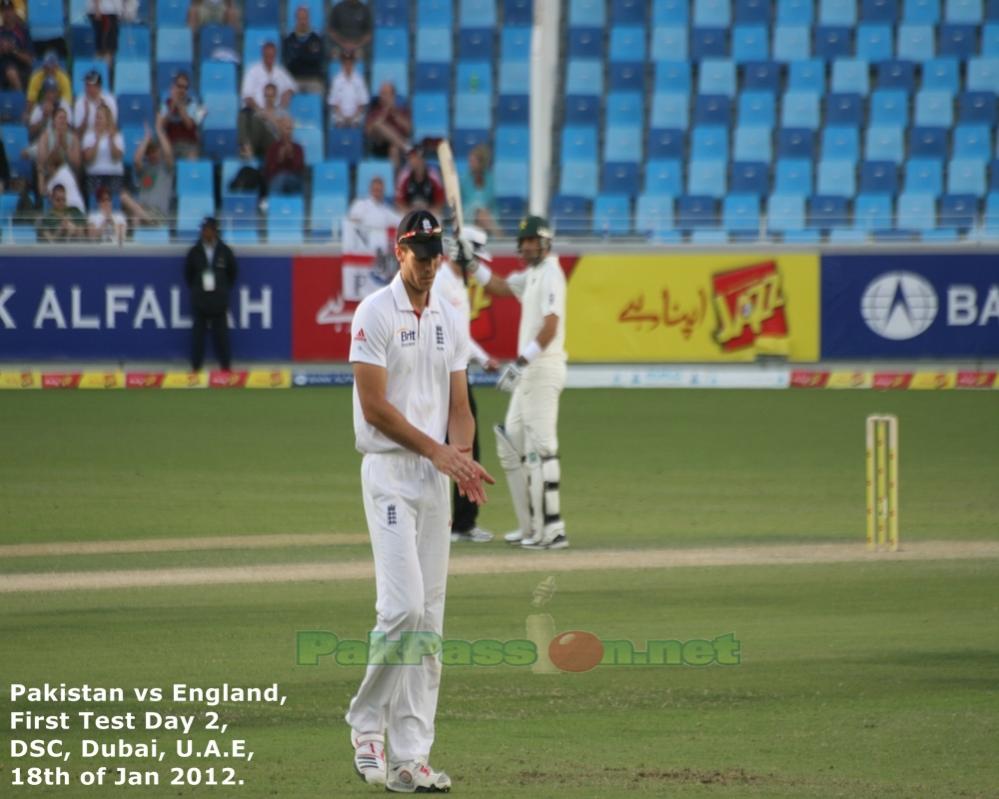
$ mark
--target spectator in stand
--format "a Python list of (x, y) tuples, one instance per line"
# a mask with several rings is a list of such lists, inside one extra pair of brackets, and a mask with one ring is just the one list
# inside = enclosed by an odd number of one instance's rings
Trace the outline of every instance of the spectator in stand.
[(341, 0), (332, 7), (330, 14), (328, 34), (331, 41), (331, 56), (338, 57), (341, 53), (349, 52), (359, 59), (364, 59), (364, 50), (372, 39), (373, 31), (372, 13), (368, 6), (360, 0)]
[(233, 0), (191, 0), (188, 11), (187, 22), (189, 28), (196, 34), (202, 25), (227, 25), (237, 30), (240, 26), (240, 13), (239, 8)]
[(71, 110), (69, 104), (61, 98), (58, 84), (53, 79), (47, 79), (43, 84), (39, 103), (35, 104), (28, 117), (28, 126), (29, 140), (35, 142), (42, 133), (51, 128), (56, 110), (64, 108), (68, 121), (68, 116)]
[(120, 212), (114, 210), (111, 195), (107, 188), (101, 187), (97, 193), (98, 208), (88, 216), (87, 220), (88, 236), (91, 240), (107, 243), (120, 244), (124, 242), (127, 231), (127, 222), (125, 216)]
[(445, 198), (442, 180), (436, 170), (427, 166), (421, 147), (412, 147), (408, 152), (406, 165), (398, 176), (396, 190), (396, 206), (404, 213), (419, 209), (428, 209), (435, 215), (439, 215), (443, 207)]
[(305, 175), (304, 149), (299, 144), (293, 141), (294, 123), (290, 117), (284, 117), (278, 122), (279, 137), (267, 150), (264, 167), (264, 174), (269, 194), (285, 195), (302, 193)]
[(97, 110), (94, 126), (82, 137), (83, 158), (86, 169), (86, 188), (88, 195), (93, 195), (101, 185), (108, 188), (117, 196), (122, 191), (124, 171), (124, 140), (122, 135), (117, 129), (109, 108), (102, 104)]
[(110, 68), (118, 48), (119, 20), (123, 15), (124, 10), (122, 0), (87, 0), (87, 11), (94, 31), (97, 57), (106, 62)]
[(359, 127), (364, 120), (370, 98), (364, 78), (355, 69), (355, 60), (353, 54), (345, 51), (341, 56), (341, 69), (332, 82), (327, 102), (331, 109), (333, 124), (338, 127)]
[(28, 82), (26, 95), (29, 113), (33, 110), (34, 106), (41, 101), (43, 86), (49, 81), (55, 81), (59, 89), (61, 100), (68, 105), (72, 103), (72, 87), (69, 75), (61, 67), (57, 54), (50, 50), (45, 53), (41, 67), (33, 72)]
[(365, 124), (365, 134), (369, 150), (373, 156), (384, 158), (389, 157), (394, 168), (398, 169), (403, 158), (410, 146), (409, 140), (412, 132), (412, 121), (408, 108), (398, 102), (394, 85), (387, 80), (381, 84), (377, 98), (371, 104)]
[(322, 38), (312, 29), (308, 6), (298, 6), (295, 11), (295, 26), (283, 42), (283, 62), (289, 73), (297, 80), (299, 92), (322, 93), (324, 86), (324, 71), (326, 63), (324, 44)]
[(36, 228), (38, 241), (46, 243), (75, 241), (84, 237), (86, 233), (86, 220), (82, 212), (77, 208), (67, 204), (67, 196), (65, 186), (56, 183), (51, 189), (50, 193), (51, 207), (48, 211), (39, 221)]
[[(283, 67), (276, 63), (276, 46), (271, 40), (262, 45), (262, 60), (251, 65), (245, 70), (241, 90), (243, 104), (238, 121), (238, 135), (241, 151), (245, 157), (264, 157), (267, 149), (276, 137), (276, 120), (280, 110), (285, 113), (297, 88), (295, 81)], [(271, 85), (275, 92), (273, 105), (268, 105), (265, 98), (265, 90)]]
[(38, 140), (36, 162), (39, 194), (44, 194), (45, 187), (52, 181), (58, 171), (65, 166), (75, 175), (79, 172), (82, 160), (81, 148), (79, 139), (69, 125), (68, 111), (63, 106), (57, 106), (53, 115), (51, 127), (42, 131)]
[(348, 211), (347, 219), (352, 228), (353, 238), (355, 245), (353, 249), (367, 253), (390, 252), (388, 229), (397, 227), (403, 216), (385, 202), (385, 186), (381, 177), (375, 176), (369, 183), (369, 196), (355, 199)]
[(496, 223), (496, 207), (493, 183), (493, 177), (490, 167), (490, 151), (486, 145), (478, 145), (469, 154), (469, 172), (461, 178), (460, 184), (464, 218), (485, 230), (491, 236), (500, 236), (501, 232)]
[(136, 148), (133, 164), (133, 178), (138, 190), (136, 197), (127, 191), (121, 193), (121, 206), (131, 219), (133, 225), (160, 226), (168, 222), (171, 212), (171, 202), (173, 193), (175, 161), (169, 140), (161, 130), (157, 139), (153, 137), (147, 126), (144, 136)]
[(101, 74), (95, 70), (91, 70), (85, 76), (85, 89), (84, 94), (78, 97), (74, 106), (73, 125), (78, 135), (82, 137), (93, 128), (98, 108), (102, 105), (107, 106), (111, 114), (112, 122), (116, 123), (117, 117), (117, 104), (115, 98), (110, 94), (103, 91)]
[(175, 157), (183, 159), (198, 159), (200, 152), (200, 125), (206, 114), (205, 110), (189, 95), (190, 79), (187, 73), (181, 72), (174, 77), (169, 96), (162, 107), (156, 121), (157, 130), (162, 129), (165, 138), (169, 141)]
[(0, 0), (0, 14), (2, 18), (0, 25), (0, 88), (24, 92), (33, 63), (34, 51), (27, 25), (18, 16), (12, 0)]

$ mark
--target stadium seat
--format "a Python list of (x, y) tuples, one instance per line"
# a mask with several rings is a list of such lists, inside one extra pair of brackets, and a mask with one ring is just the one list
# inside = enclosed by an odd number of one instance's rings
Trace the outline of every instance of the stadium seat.
[(857, 21), (857, 0), (819, 0), (819, 8), (818, 23), (826, 25), (833, 25), (854, 26)]
[(164, 227), (152, 227), (140, 226), (133, 229), (132, 234), (133, 242), (140, 245), (153, 246), (167, 245), (170, 241), (170, 232), (168, 228)]
[(0, 127), (0, 134), (2, 138), (9, 166), (10, 176), (13, 179), (17, 178), (30, 179), (32, 174), (33, 166), (31, 161), (22, 157), (21, 153), (29, 146), (27, 128), (20, 124), (7, 124)]
[[(566, 94), (584, 94), (603, 95), (603, 63), (593, 59), (574, 59), (567, 62), (567, 68), (565, 90)], [(505, 90), (501, 83), (501, 90)]]
[(73, 25), (70, 29), (70, 48), (75, 57), (92, 58), (96, 56), (96, 38), (92, 24), (83, 24), (81, 25)]
[(528, 26), (532, 24), (533, 18), (533, 9), (532, 0), (504, 0), (503, 7), (503, 21), (505, 26)]
[(813, 178), (812, 173), (812, 163), (805, 159), (778, 159), (775, 164), (774, 192), (804, 196), (812, 193)]
[(687, 194), (709, 196), (717, 198), (724, 196), (726, 189), (726, 162), (718, 160), (699, 160), (695, 158), (690, 162), (688, 170)]
[(584, 235), (592, 231), (592, 223), (590, 217), (590, 201), (583, 197), (560, 194), (555, 196), (552, 201), (552, 211), (551, 216), (556, 232), (565, 235)]
[(511, 124), (520, 123), (527, 124), (529, 119), (529, 101), (527, 95), (515, 94), (500, 94), (497, 101), (496, 118), (498, 124)]
[(593, 206), (592, 230), (596, 235), (611, 236), (627, 235), (631, 233), (632, 214), (629, 196), (618, 194), (602, 194), (596, 197)]
[(955, 229), (964, 236), (975, 226), (978, 213), (978, 204), (976, 196), (957, 194), (946, 194), (940, 197), (938, 222), (941, 227)]
[(647, 158), (682, 158), (685, 154), (686, 137), (683, 130), (672, 128), (651, 128), (648, 135), (646, 150)]
[(529, 130), (528, 126), (510, 126), (505, 125), (497, 127), (495, 134), (495, 154), (497, 159), (509, 160), (525, 159), (529, 158), (529, 149), (530, 143)]
[(322, 98), (318, 94), (298, 93), (292, 97), (288, 110), (296, 125), (301, 127), (324, 128), (324, 111)]
[(573, 27), (582, 26), (603, 27), (606, 22), (606, 2), (602, 0), (569, 0), (568, 7), (569, 26)]
[(601, 189), (603, 193), (636, 196), (640, 190), (640, 165), (636, 162), (619, 162), (611, 161), (603, 165), (601, 176)]
[(224, 195), (222, 205), (222, 220), (232, 228), (256, 228), (258, 220), (257, 215), (258, 199), (256, 195), (247, 193), (236, 195)]
[(409, 96), (410, 88), (408, 64), (398, 61), (380, 61), (376, 60), (372, 62), (371, 79), (371, 87), (374, 92), (385, 82), (391, 83), (395, 87), (397, 99), (404, 102)]
[(647, 0), (611, 0), (610, 17), (611, 23), (615, 25), (642, 25), (646, 24), (646, 10)]
[(156, 32), (156, 63), (184, 61), (190, 64), (193, 60), (193, 49), (191, 31), (185, 27), (180, 29), (168, 28), (159, 28)]
[(982, 0), (946, 0), (944, 19), (948, 22), (957, 23), (977, 24), (981, 22), (983, 18), (983, 4)]
[(856, 193), (856, 177), (855, 162), (851, 160), (823, 160), (818, 165), (816, 184), (816, 193), (822, 195), (850, 198)]
[(769, 197), (767, 201), (767, 226), (770, 233), (782, 235), (805, 230), (805, 200), (803, 196), (795, 194), (791, 195), (774, 192)]
[(651, 59), (656, 62), (685, 60), (688, 56), (689, 50), (687, 28), (675, 25), (655, 26), (652, 32), (651, 48)]
[(657, 92), (652, 99), (651, 119), (650, 123), (653, 128), (678, 128), (685, 129), (688, 125), (690, 120), (689, 109), (689, 99), (687, 95), (673, 92)]
[(729, 190), (734, 194), (750, 194), (760, 197), (770, 192), (769, 162), (759, 161), (734, 161), (731, 166), (731, 173), (729, 183)]
[(260, 27), (264, 26), (277, 27), (281, 26), (280, 7), (279, 0), (243, 0), (243, 12), (244, 24), (248, 27)]
[(977, 39), (978, 35), (977, 26), (964, 24), (948, 24), (939, 25), (938, 34), (938, 49), (941, 56), (954, 56), (963, 60), (977, 54)]
[(911, 157), (930, 157), (940, 159), (946, 158), (949, 152), (948, 139), (948, 131), (946, 127), (929, 126), (917, 127), (910, 128), (908, 143), (909, 152)]
[(768, 162), (772, 159), (772, 128), (768, 126), (746, 126), (740, 125), (735, 129), (733, 144), (733, 160), (738, 161), (753, 161), (764, 160)]
[(951, 56), (931, 59), (922, 65), (922, 90), (934, 90), (947, 91), (955, 95), (960, 87), (959, 61)]
[[(366, 158), (358, 162), (357, 169), (355, 194), (366, 192), (372, 178), (378, 176), (382, 178), (387, 190), (387, 194), (391, 194), (395, 186), (395, 173), (391, 162), (387, 159)], [(495, 168), (498, 182), (500, 172), (500, 162), (496, 161)]]
[(955, 159), (949, 161), (947, 167), (947, 175), (946, 190), (948, 194), (957, 194), (972, 195), (976, 197), (984, 197), (986, 190), (986, 180), (985, 163), (977, 159)]
[[(999, 22), (990, 22), (983, 26), (982, 31), (981, 56), (985, 57), (994, 58), (999, 56)], [(999, 13), (999, 1), (996, 4), (997, 13)]]
[(932, 24), (912, 23), (903, 23), (898, 26), (896, 37), (896, 51), (898, 59), (909, 60), (920, 63), (930, 60), (935, 54), (935, 32)]
[(200, 63), (199, 85), (200, 90), (203, 95), (210, 91), (214, 93), (226, 92), (235, 94), (238, 90), (236, 65), (230, 62), (207, 60)]
[(776, 4), (777, 8), (776, 18), (777, 22), (782, 24), (803, 25), (810, 25), (814, 22), (813, 15), (813, 0), (777, 0)]
[(31, 0), (28, 22), (30, 36), (34, 41), (56, 39), (65, 35), (66, 23), (64, 9), (62, 0)]
[(322, 161), (325, 156), (324, 147), (324, 132), (322, 128), (310, 127), (296, 127), (293, 134), (293, 140), (302, 146), (306, 165), (311, 166)]
[(421, 25), (416, 31), (415, 56), (417, 63), (449, 63), (453, 60), (452, 43), (452, 36), (450, 28), (425, 27)]
[(802, 157), (810, 159), (814, 158), (815, 150), (815, 136), (813, 131), (806, 128), (791, 128), (783, 127), (778, 130), (778, 140), (777, 153), (778, 157)]
[(740, 125), (765, 125), (772, 128), (775, 124), (776, 118), (776, 103), (775, 96), (772, 92), (745, 90), (739, 94), (737, 120)]
[(855, 93), (830, 93), (825, 96), (825, 117), (827, 125), (859, 127), (863, 122), (864, 118), (864, 106), (861, 96)]
[(500, 35), (500, 56), (503, 61), (528, 63), (531, 44), (531, 27), (504, 27)]
[(826, 67), (822, 59), (803, 59), (791, 63), (788, 68), (787, 90), (810, 91), (822, 95), (826, 90)]
[(734, 19), (736, 23), (748, 23), (769, 25), (771, 21), (771, 5), (770, 0), (735, 0)]
[(587, 28), (570, 28), (569, 33), (567, 55), (569, 59), (585, 59), (594, 58), (603, 60), (604, 56), (604, 37), (602, 29), (585, 27)]
[(611, 62), (625, 62), (644, 61), (646, 57), (646, 31), (644, 27), (636, 26), (616, 26), (611, 29), (610, 36), (609, 57)]
[[(600, 117), (600, 98), (594, 95), (566, 95), (564, 103), (564, 121), (568, 124), (596, 124)], [(525, 123), (527, 116), (525, 108)]]
[(703, 94), (697, 96), (695, 102), (694, 121), (696, 125), (729, 125), (731, 120), (731, 103), (728, 97), (724, 95), (713, 95)]
[(808, 91), (793, 91), (786, 91), (782, 99), (781, 118), (781, 126), (786, 127), (791, 127), (813, 129), (817, 128), (819, 124), (819, 94)]
[(908, 124), (908, 96), (904, 91), (892, 89), (878, 89), (871, 93), (869, 104), (869, 112), (868, 116), (869, 124), (899, 125), (905, 128)]
[(888, 161), (863, 161), (860, 166), (860, 178), (859, 191), (863, 193), (884, 194), (895, 195), (898, 190), (898, 184), (897, 167), (895, 163)]
[(496, 0), (460, 0), (458, 20), (461, 28), (494, 28), (497, 23), (497, 17)]
[(820, 230), (824, 234), (828, 235), (833, 228), (846, 226), (848, 221), (847, 198), (838, 195), (834, 196), (818, 194), (808, 198), (806, 209), (807, 214), (806, 223), (808, 228)]
[(632, 90), (645, 91), (645, 68), (643, 62), (617, 62), (610, 64), (608, 80), (610, 90)]
[(413, 112), (413, 139), (418, 142), (426, 138), (442, 138), (447, 136), (450, 128), (450, 114), (449, 95), (444, 92), (415, 92), (411, 105)]
[(917, 23), (934, 25), (940, 21), (940, 0), (905, 0), (903, 7), (903, 21)]
[(877, 63), (893, 58), (894, 52), (894, 38), (891, 24), (883, 24), (863, 23), (858, 28), (856, 38), (856, 56), (871, 63)]
[(304, 239), (304, 199), (300, 196), (272, 195), (269, 199), (266, 215), (267, 243), (292, 244), (302, 244)]
[(855, 198), (853, 218), (855, 228), (871, 233), (886, 230), (892, 227), (892, 200), (887, 194), (867, 194), (861, 193)]
[(888, 160), (898, 163), (902, 161), (904, 148), (903, 135), (903, 129), (898, 126), (869, 126), (865, 133), (865, 159), (870, 160)]
[(561, 154), (564, 159), (595, 159), (597, 155), (597, 144), (598, 138), (596, 126), (571, 125), (563, 128), (561, 136)]
[(822, 26), (817, 28), (815, 32), (814, 55), (829, 62), (839, 58), (853, 57), (854, 52), (853, 28), (844, 26)]
[(953, 110), (953, 97), (948, 91), (923, 90), (916, 93), (915, 106), (914, 125), (919, 126), (944, 126), (948, 127), (953, 124), (954, 117)]
[(634, 225), (635, 231), (657, 241), (675, 241), (680, 237), (674, 226), (673, 200), (669, 197), (661, 196), (651, 196), (643, 194), (639, 196), (636, 205)]
[(760, 237), (760, 197), (754, 194), (730, 194), (724, 198), (722, 205), (722, 225), (725, 231), (735, 240), (752, 240)]
[(920, 233), (936, 228), (936, 203), (935, 198), (932, 194), (908, 192), (904, 191), (898, 196), (897, 207), (897, 229), (901, 231)]
[(717, 94), (732, 97), (736, 92), (736, 71), (734, 62), (726, 59), (707, 58), (701, 62), (698, 72), (698, 93), (703, 94)]
[(958, 123), (985, 124), (993, 127), (996, 122), (996, 94), (992, 91), (967, 91), (958, 96)]
[(840, 59), (833, 62), (830, 87), (832, 92), (851, 92), (866, 95), (869, 90), (869, 78), (870, 70), (868, 62), (860, 59)]
[(994, 92), (999, 91), (999, 57), (974, 57), (967, 61), (966, 90), (973, 92)]
[(117, 96), (118, 110), (118, 123), (122, 126), (128, 125), (141, 126), (146, 124), (153, 128), (155, 120), (155, 115), (151, 96), (146, 92), (145, 94), (121, 94)]
[[(430, 62), (426, 63), (417, 63), (414, 68), (414, 81), (421, 91), (443, 92), (450, 93), (452, 69), (450, 65), (440, 62)], [(330, 64), (331, 72), (339, 66), (334, 62)], [(330, 81), (332, 82), (332, 75)]]
[(461, 127), (471, 129), (493, 129), (491, 96), (479, 93), (458, 92), (455, 97), (454, 120), (453, 128)]
[(913, 92), (915, 85), (915, 65), (912, 61), (892, 60), (883, 61), (877, 65), (876, 87), (884, 89), (901, 89), (909, 93)]
[(676, 223), (679, 228), (688, 233), (698, 230), (718, 228), (719, 224), (719, 218), (716, 201), (710, 197), (684, 195), (678, 199), (676, 210)]
[(455, 91), (481, 94), (491, 98), (493, 92), (492, 67), (490, 63), (476, 61), (470, 62), (460, 60), (457, 64), (455, 83)]
[(157, 28), (185, 28), (187, 25), (187, 17), (189, 4), (189, 0), (157, 0), (156, 5), (156, 24)]
[(642, 128), (637, 125), (621, 125), (611, 124), (605, 131), (603, 157), (603, 161), (632, 162), (637, 163), (641, 160)]
[(651, 196), (660, 196), (677, 197), (683, 193), (683, 169), (680, 160), (653, 159), (646, 162), (644, 188), (645, 193)]
[(772, 61), (760, 61), (743, 64), (743, 90), (756, 90), (774, 93), (778, 91), (781, 82), (780, 65)]
[(468, 157), (472, 150), (481, 145), (490, 145), (490, 131), (486, 129), (473, 129), (453, 128), (451, 132), (451, 142), (455, 159), (461, 162)]
[(690, 158), (694, 159), (727, 161), (728, 156), (728, 128), (721, 126), (709, 125), (692, 128), (691, 133)]
[(899, 12), (898, 6), (901, 4), (898, 0), (863, 0), (861, 7), (861, 19), (865, 21), (889, 23), (893, 24), (898, 20)]
[(21, 123), (26, 105), (26, 97), (24, 92), (12, 91), (0, 91), (0, 122), (7, 123)]
[(568, 195), (592, 200), (597, 195), (598, 172), (596, 160), (573, 159), (575, 160), (563, 160), (561, 167), (560, 187), (559, 192), (564, 195)]
[(235, 92), (227, 92), (219, 94), (207, 94), (204, 99), (204, 104), (207, 114), (203, 124), (203, 129), (224, 129), (236, 127), (239, 108), (241, 103), (239, 98)]
[(693, 0), (693, 24), (697, 26), (726, 27), (731, 24), (731, 6), (729, 0)]
[(730, 52), (728, 30), (725, 28), (702, 27), (691, 29), (690, 38), (690, 57), (697, 62), (707, 58), (729, 58)]
[(408, 29), (403, 27), (375, 28), (373, 39), (373, 55), (375, 61), (389, 62), (394, 61), (409, 64), (409, 38)]
[(811, 32), (808, 25), (787, 25), (779, 22), (775, 30), (773, 38), (773, 56), (776, 61), (784, 63), (805, 60), (811, 58)]
[(608, 121), (620, 124), (630, 124), (641, 125), (643, 120), (644, 104), (643, 95), (639, 92), (620, 91), (608, 93), (606, 100), (606, 116)]
[(938, 197), (943, 191), (943, 164), (940, 160), (921, 158), (911, 158), (905, 165), (904, 191), (912, 193), (927, 193)]
[(990, 130), (987, 125), (969, 124), (958, 124), (953, 130), (953, 158), (976, 159), (984, 162), (989, 160), (992, 156), (992, 148)]
[(214, 163), (207, 160), (181, 160), (176, 165), (176, 192), (179, 197), (191, 195), (201, 195), (214, 196)]
[(427, 26), (452, 29), (453, 25), (453, 5), (452, 0), (417, 0), (416, 7), (416, 18), (420, 26)]
[(201, 222), (205, 216), (215, 216), (215, 204), (213, 195), (193, 194), (188, 195), (178, 195), (177, 206), (176, 229), (178, 237), (185, 238), (196, 236), (201, 226)]
[(731, 47), (733, 60), (738, 64), (754, 61), (762, 61), (768, 59), (770, 54), (768, 28), (763, 24), (739, 24), (734, 27), (732, 34), (732, 43)]
[(820, 151), (822, 159), (839, 161), (846, 160), (853, 162), (858, 161), (860, 149), (858, 128), (851, 126), (830, 126), (823, 129), (821, 136), (821, 147)]

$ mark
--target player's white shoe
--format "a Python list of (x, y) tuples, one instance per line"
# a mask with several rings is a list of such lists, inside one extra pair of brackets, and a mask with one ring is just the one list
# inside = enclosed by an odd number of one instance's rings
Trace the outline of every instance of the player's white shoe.
[(386, 763), (384, 743), (384, 735), (377, 733), (364, 733), (358, 734), (351, 730), (351, 740), (354, 750), (353, 764), (356, 772), (368, 785), (382, 785), (386, 783)]
[(508, 543), (514, 545), (519, 545), (524, 539), (523, 533), (518, 529), (513, 531), (509, 532), (504, 535), (504, 540)]
[(435, 792), (444, 793), (449, 792), (451, 788), (451, 780), (446, 773), (433, 770), (424, 760), (416, 760), (393, 764), (389, 769), (385, 785), (386, 791), (405, 793), (431, 793)]
[(477, 526), (468, 531), (451, 531), (451, 541), (455, 543), (461, 542), (484, 543), (492, 541), (494, 537), (493, 533)]
[(565, 530), (564, 522), (558, 521), (545, 526), (542, 534), (540, 538), (523, 540), (520, 545), (524, 548), (538, 550), (555, 550), (568, 548), (569, 542)]

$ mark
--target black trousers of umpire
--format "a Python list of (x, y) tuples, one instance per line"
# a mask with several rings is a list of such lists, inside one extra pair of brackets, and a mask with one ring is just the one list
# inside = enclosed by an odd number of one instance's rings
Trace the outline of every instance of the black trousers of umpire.
[(225, 371), (229, 371), (231, 363), (227, 316), (225, 311), (217, 314), (208, 314), (194, 310), (193, 315), (192, 346), (191, 355), (192, 371), (196, 372), (201, 370), (204, 360), (205, 341), (207, 328), (211, 327), (215, 353), (220, 363), (221, 369)]
[[(453, 508), (452, 531), (459, 532), (467, 532), (475, 528), (479, 508), (477, 504), (460, 495), (456, 482), (453, 486)], [(470, 382), (468, 388), (468, 395), (469, 403), (475, 423), (475, 432), (472, 455), (474, 460), (480, 461), (477, 409)]]

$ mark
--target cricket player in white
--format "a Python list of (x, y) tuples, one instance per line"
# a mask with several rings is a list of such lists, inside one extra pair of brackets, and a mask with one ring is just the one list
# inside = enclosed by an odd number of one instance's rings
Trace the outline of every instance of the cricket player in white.
[(495, 428), (499, 459), (506, 473), (519, 529), (505, 536), (508, 542), (535, 549), (563, 549), (568, 547), (568, 539), (560, 511), (560, 464), (558, 452), (557, 425), (559, 397), (565, 385), (567, 356), (565, 351), (566, 281), (557, 257), (550, 252), (552, 236), (547, 222), (542, 217), (528, 216), (520, 224), (518, 231), (518, 251), (527, 268), (513, 273), (504, 279), (493, 274), (489, 268), (475, 260), (470, 242), (460, 239), (456, 244), (454, 257), (465, 264), (486, 291), (499, 296), (515, 296), (521, 304), (517, 360), (502, 372), (496, 387), (513, 392), (504, 424)]
[[(398, 226), (395, 253), (401, 268), (390, 284), (364, 299), (353, 316), (350, 358), (354, 373), (354, 424), (357, 449), (364, 454), (361, 472), (365, 513), (372, 544), (377, 591), (376, 614), (366, 674), (346, 716), (354, 749), (354, 769), (368, 784), (383, 784), (391, 792), (448, 792), (450, 777), (428, 766), (440, 681), (439, 642), (443, 632), (443, 617), (450, 539), (449, 476), (473, 502), (485, 502), (484, 482), (493, 483), (491, 476), (470, 457), (474, 424), (467, 397), (468, 324), (449, 306), (430, 292), (442, 255), (441, 228), (434, 215), (422, 210), (409, 213)], [(415, 647), (416, 665), (401, 665), (411, 656)], [(406, 646), (407, 632), (419, 647)], [(426, 643), (436, 635), (437, 649)], [(401, 648), (380, 642), (402, 642)]]

